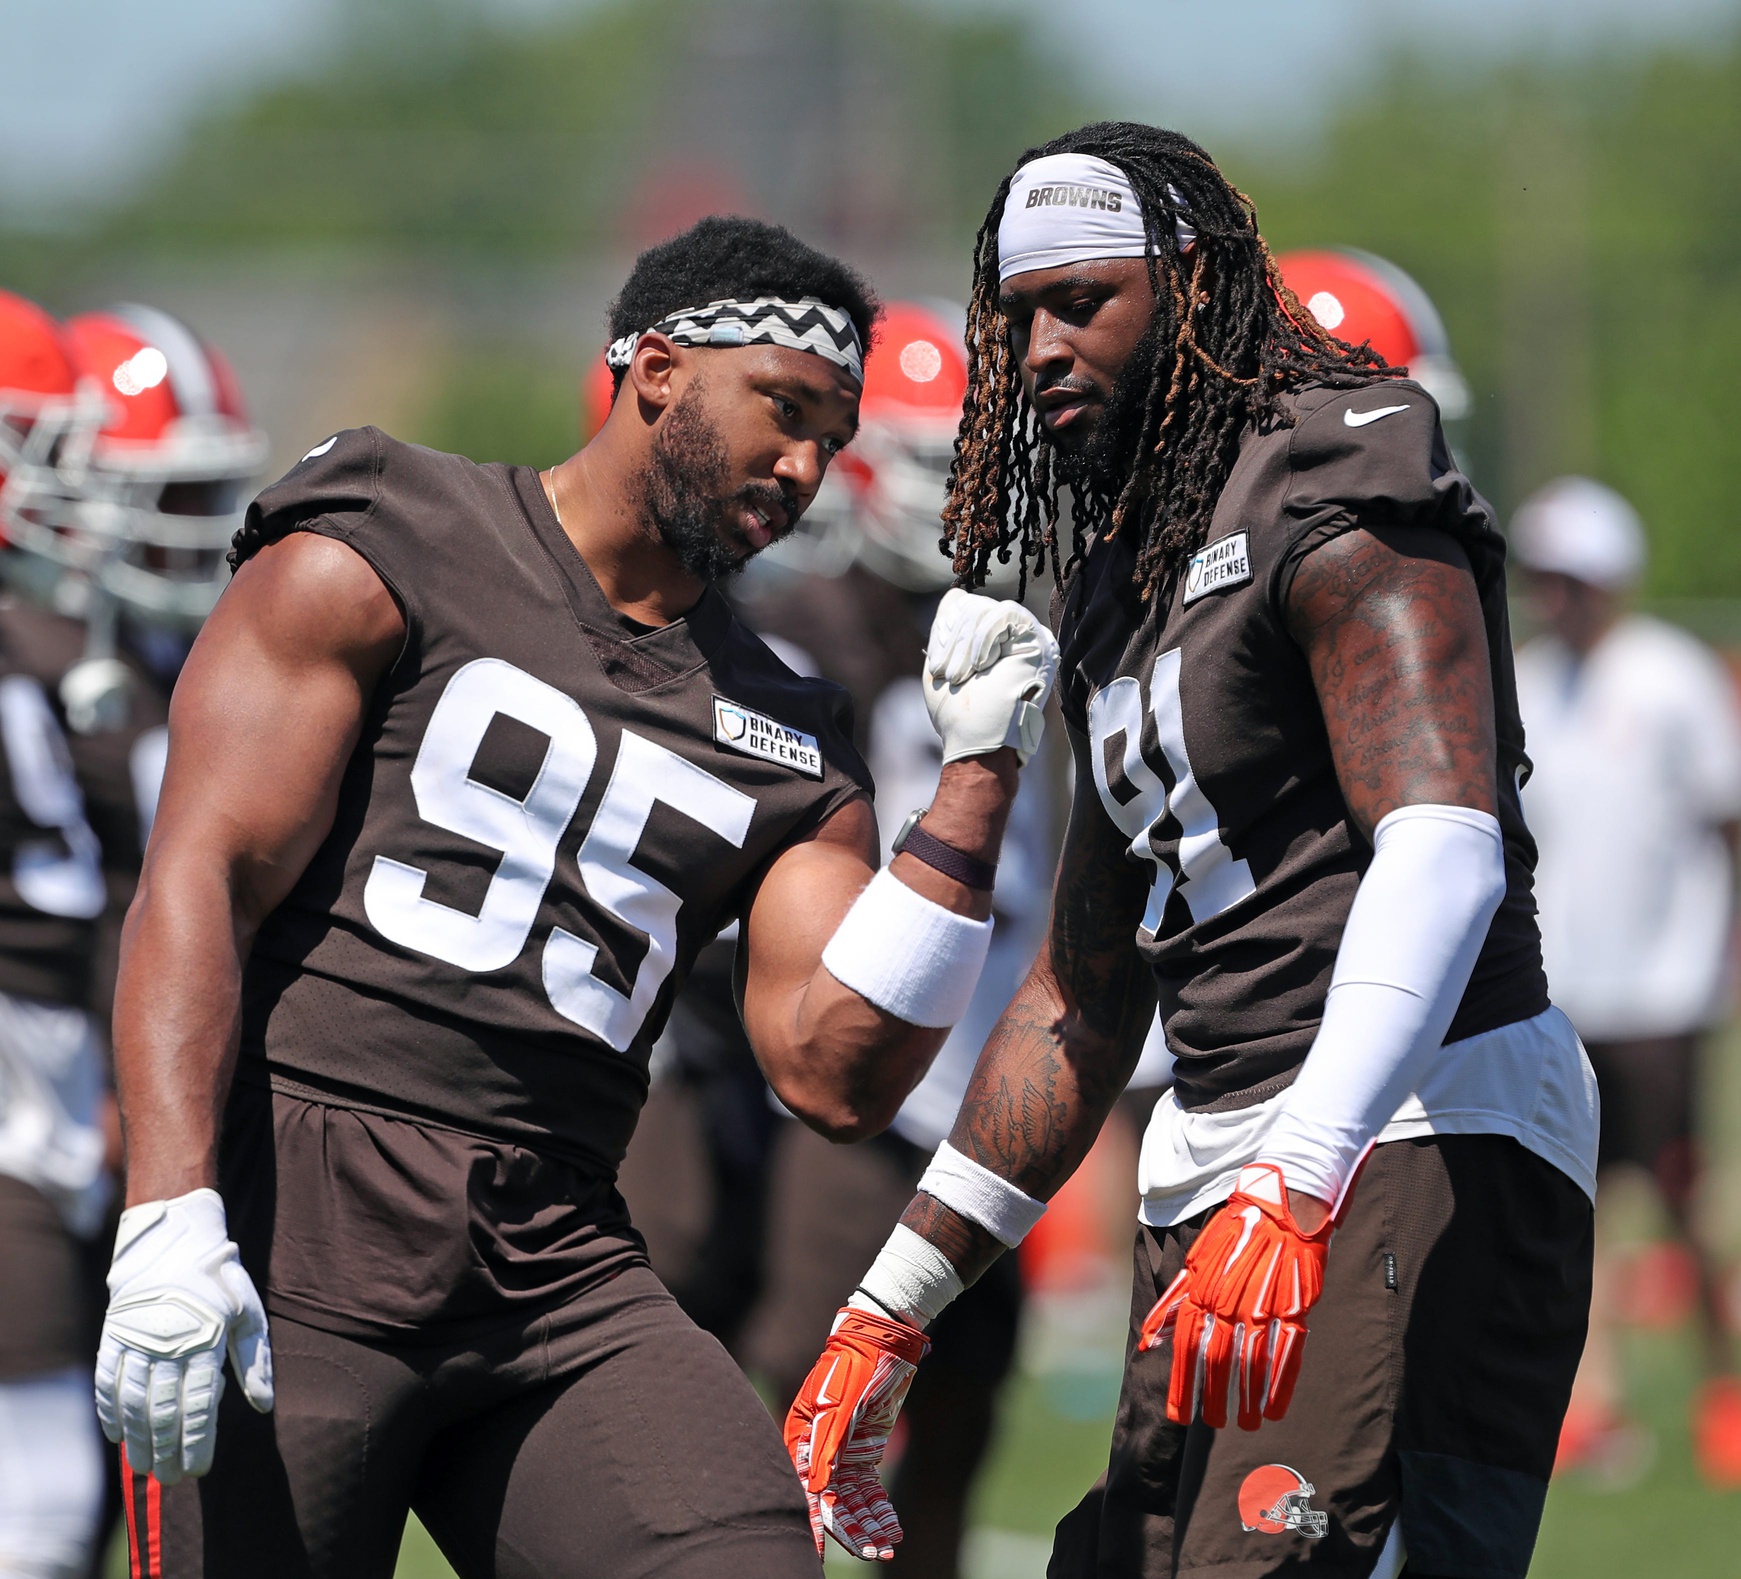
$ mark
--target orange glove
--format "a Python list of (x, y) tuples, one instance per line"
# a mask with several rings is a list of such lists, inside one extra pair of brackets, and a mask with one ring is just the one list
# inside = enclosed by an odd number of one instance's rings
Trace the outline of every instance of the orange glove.
[(805, 1489), (817, 1552), (823, 1553), (825, 1531), (856, 1558), (889, 1560), (903, 1533), (877, 1473), (884, 1450), (919, 1361), (929, 1349), (929, 1340), (916, 1328), (848, 1306), (839, 1312), (832, 1335), (790, 1409), (784, 1428), (785, 1443)]
[(1328, 1219), (1314, 1234), (1304, 1234), (1292, 1215), (1281, 1170), (1269, 1163), (1252, 1163), (1243, 1168), (1227, 1204), (1209, 1220), (1187, 1254), (1185, 1267), (1149, 1312), (1140, 1331), (1138, 1352), (1152, 1348), (1168, 1325), (1176, 1324), (1167, 1411), (1170, 1420), (1186, 1425), (1199, 1413), (1210, 1427), (1226, 1427), (1229, 1392), (1237, 1385), (1237, 1420), (1243, 1430), (1257, 1430), (1264, 1418), (1281, 1419), (1289, 1406), (1301, 1363), (1306, 1334), (1305, 1315), (1321, 1294), (1327, 1248), (1335, 1223)]

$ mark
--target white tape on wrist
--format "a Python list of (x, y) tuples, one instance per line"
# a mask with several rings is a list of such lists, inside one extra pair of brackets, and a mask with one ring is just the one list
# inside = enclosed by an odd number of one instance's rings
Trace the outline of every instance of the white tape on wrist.
[(885, 868), (879, 871), (854, 903), (822, 953), (822, 964), (837, 980), (879, 1008), (910, 1024), (933, 1028), (953, 1027), (966, 1012), (987, 956), (993, 928), (992, 920), (977, 921), (957, 914), (915, 892)]
[(903, 1320), (922, 1328), (928, 1325), (965, 1287), (953, 1265), (939, 1249), (904, 1224), (898, 1224), (848, 1302), (850, 1306)]
[(919, 1183), (917, 1188), (988, 1231), (1003, 1245), (1014, 1249), (1044, 1214), (1047, 1205), (1025, 1194), (1018, 1187), (943, 1142)]

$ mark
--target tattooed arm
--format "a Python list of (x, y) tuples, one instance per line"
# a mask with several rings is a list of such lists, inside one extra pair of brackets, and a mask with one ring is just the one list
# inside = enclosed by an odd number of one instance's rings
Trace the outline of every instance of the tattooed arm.
[[(1294, 577), (1288, 600), (1289, 626), (1307, 656), (1326, 722), (1338, 778), (1355, 823), (1368, 839), (1383, 816), (1405, 804), (1448, 804), (1496, 812), (1496, 753), (1490, 663), (1478, 594), (1466, 555), (1449, 535), (1426, 528), (1346, 533), (1309, 553)], [(1038, 1199), (1050, 1199), (1080, 1163), (1134, 1066), (1154, 1003), (1152, 979), (1132, 944), (1148, 887), (1095, 797), (1086, 741), (1074, 736), (1078, 790), (1054, 895), (1049, 943), (985, 1046), (951, 1136), (950, 1145)], [(990, 1234), (923, 1192), (912, 1201), (901, 1221), (943, 1250), (967, 1284), (979, 1276), (1003, 1248)], [(1328, 1211), (1321, 1202), (1296, 1194), (1296, 1215), (1308, 1229)]]
[[(1133, 944), (1150, 892), (1146, 872), (1127, 857), (1128, 840), (1108, 820), (1096, 796), (1087, 740), (1072, 730), (1076, 791), (1053, 897), (1047, 944), (985, 1045), (950, 1137), (951, 1146), (1037, 1199), (1050, 1199), (1080, 1164), (1135, 1066), (1156, 1003), (1152, 975)], [(987, 1231), (922, 1192), (909, 1205), (901, 1221), (943, 1250), (967, 1284), (973, 1282), (1004, 1249)]]
[(1397, 528), (1379, 535), (1355, 529), (1315, 549), (1302, 560), (1286, 597), (1289, 628), (1307, 656), (1324, 717), (1339, 783), (1356, 825), (1368, 840), (1382, 817), (1404, 804), (1445, 804), (1496, 814), (1497, 760), (1490, 654), (1476, 585), (1464, 550), (1447, 534), (1427, 528)]
[[(1490, 654), (1477, 589), (1466, 555), (1453, 538), (1428, 528), (1396, 528), (1379, 536), (1361, 529), (1348, 532), (1311, 551), (1300, 564), (1288, 590), (1286, 610), (1290, 630), (1307, 656), (1340, 786), (1354, 824), (1369, 842), (1383, 817), (1405, 805), (1453, 806), (1497, 814), (1497, 758)], [(1311, 1233), (1329, 1216), (1330, 1204), (1317, 1196), (1290, 1189), (1290, 1206), (1301, 1227)]]

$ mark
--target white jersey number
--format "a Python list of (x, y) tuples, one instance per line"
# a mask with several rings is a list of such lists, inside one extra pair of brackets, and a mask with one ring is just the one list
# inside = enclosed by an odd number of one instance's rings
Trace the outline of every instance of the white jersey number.
[(591, 973), (598, 947), (556, 927), (543, 954), (542, 977), (550, 1001), (560, 1014), (589, 1030), (620, 1052), (630, 1045), (674, 963), (680, 898), (669, 888), (631, 863), (656, 802), (664, 802), (740, 849), (747, 835), (756, 802), (749, 796), (666, 749), (624, 729), (612, 779), (578, 854), (579, 873), (590, 897), (616, 919), (648, 936), (647, 951), (627, 998)]
[[(597, 736), (579, 705), (564, 693), (500, 659), (476, 659), (455, 673), (435, 707), (410, 775), (418, 816), (502, 854), (476, 915), (425, 898), (425, 870), (378, 854), (364, 890), (364, 910), (379, 933), (406, 948), (472, 972), (491, 972), (512, 966), (527, 944), (555, 868), (558, 850), (597, 764)], [(579, 852), (579, 876), (600, 908), (647, 938), (647, 951), (628, 996), (593, 975), (597, 946), (554, 927), (543, 955), (542, 980), (555, 1010), (622, 1052), (633, 1042), (675, 960), (679, 896), (631, 863), (655, 802), (671, 805), (736, 847), (742, 847), (755, 806), (752, 798), (665, 749), (624, 729), (610, 783)], [(545, 757), (523, 801), (469, 777), (481, 743), (497, 714), (512, 718), (548, 737)]]
[[(1092, 766), (1097, 791), (1110, 820), (1131, 839), (1130, 853), (1156, 868), (1142, 931), (1154, 937), (1175, 884), (1197, 924), (1211, 919), (1255, 891), (1248, 862), (1235, 858), (1223, 839), (1219, 816), (1195, 777), (1184, 737), (1180, 690), (1181, 651), (1175, 648), (1157, 658), (1150, 682), (1147, 712), (1153, 716), (1157, 743), (1173, 780), (1171, 791), (1141, 751), (1145, 710), (1141, 683), (1136, 677), (1120, 677), (1094, 695), (1088, 709)], [(1176, 872), (1153, 847), (1157, 825), (1170, 816), (1180, 828)], [(1119, 740), (1118, 761), (1109, 775), (1108, 746)]]
[[(557, 847), (579, 803), (597, 759), (597, 739), (582, 710), (569, 696), (503, 661), (487, 658), (468, 663), (454, 675), (434, 708), (410, 776), (419, 817), (503, 853), (476, 916), (424, 898), (425, 871), (378, 854), (364, 892), (365, 911), (374, 927), (390, 940), (471, 972), (491, 972), (511, 965), (524, 948), (554, 869)], [(533, 785), (523, 802), (468, 777), (488, 727), (502, 713), (548, 736), (550, 744)]]
[(102, 913), (106, 898), (99, 843), (85, 817), (84, 803), (64, 735), (40, 684), (29, 676), (11, 675), (0, 680), (0, 731), (16, 801), (31, 823), (55, 837), (20, 842), (14, 853), (12, 880), (21, 898), (35, 909), (61, 917), (90, 920)]

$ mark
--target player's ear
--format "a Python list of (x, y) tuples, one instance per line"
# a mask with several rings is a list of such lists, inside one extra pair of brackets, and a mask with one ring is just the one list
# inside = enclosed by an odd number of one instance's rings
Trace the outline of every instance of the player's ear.
[(625, 385), (633, 389), (644, 420), (652, 422), (674, 402), (674, 376), (682, 353), (668, 337), (655, 331), (647, 331), (640, 336), (625, 374)]

